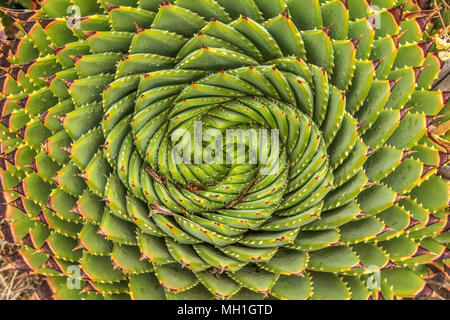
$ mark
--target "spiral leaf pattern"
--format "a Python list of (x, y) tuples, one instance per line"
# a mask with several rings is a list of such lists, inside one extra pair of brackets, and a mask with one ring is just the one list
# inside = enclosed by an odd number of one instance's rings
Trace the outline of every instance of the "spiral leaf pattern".
[[(17, 267), (46, 276), (38, 294), (44, 299), (330, 299), (409, 298), (431, 294), (425, 281), (428, 263), (444, 269), (448, 264), (448, 182), (436, 173), (448, 162), (448, 143), (430, 132), (448, 102), (448, 92), (429, 91), (443, 64), (426, 37), (428, 3), (354, 0), (172, 0), (39, 0), (28, 10), (1, 9), (11, 20), (15, 39), (1, 42), (1, 179), (7, 205), (0, 214), (8, 222), (2, 229), (4, 238), (21, 246), (13, 261)], [(77, 269), (82, 279), (79, 289), (67, 286)], [(81, 11), (79, 17), (67, 17), (72, 4)], [(374, 274), (380, 275), (378, 286), (368, 285)], [(243, 134), (230, 140), (223, 138), (231, 131)], [(188, 139), (199, 132), (204, 140)], [(207, 155), (215, 159), (204, 162)]]

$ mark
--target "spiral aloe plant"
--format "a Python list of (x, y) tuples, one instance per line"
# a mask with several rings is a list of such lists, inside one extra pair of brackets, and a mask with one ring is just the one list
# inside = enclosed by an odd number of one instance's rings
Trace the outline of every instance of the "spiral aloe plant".
[[(5, 239), (20, 245), (12, 260), (17, 267), (46, 277), (38, 293), (42, 299), (328, 299), (411, 298), (432, 293), (426, 282), (429, 263), (448, 273), (449, 251), (448, 182), (437, 173), (448, 161), (448, 142), (431, 131), (447, 112), (448, 93), (429, 90), (444, 64), (425, 35), (431, 21), (428, 1), (362, 0), (107, 0), (24, 0), (27, 10), (0, 9), (12, 22), (8, 30), (15, 38), (1, 41), (1, 160), (1, 181), (6, 204), (0, 215), (6, 222), (2, 230)], [(175, 149), (195, 128), (195, 123), (202, 123), (202, 132), (226, 133), (230, 128), (258, 132), (265, 129), (278, 131), (277, 139), (243, 139), (244, 151), (226, 154), (233, 162), (176, 162)], [(191, 152), (194, 159), (203, 148), (219, 156), (221, 149), (205, 140)], [(250, 145), (254, 145), (267, 162), (250, 163)], [(78, 269), (82, 279), (78, 288), (72, 284)]]

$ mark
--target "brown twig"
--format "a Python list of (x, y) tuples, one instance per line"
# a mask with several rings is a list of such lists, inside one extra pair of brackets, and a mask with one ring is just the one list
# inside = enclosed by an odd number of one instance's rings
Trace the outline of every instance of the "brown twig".
[(147, 165), (144, 169), (157, 183), (161, 185), (168, 195), (180, 208), (183, 212), (185, 214), (189, 216), (190, 214), (172, 195), (167, 188), (166, 183), (167, 185), (168, 181), (167, 177), (158, 175), (153, 169), (148, 166)]
[(149, 213), (149, 217), (151, 217), (155, 214), (161, 214), (165, 216), (171, 216), (179, 218), (197, 226), (201, 227), (200, 225), (187, 218), (183, 216), (173, 212), (169, 209), (161, 205), (155, 200), (151, 206), (152, 210)]
[(260, 175), (260, 171), (259, 170), (257, 174), (255, 177), (247, 186), (238, 198), (229, 203), (226, 207), (228, 209), (232, 208), (233, 207), (238, 204), (242, 203), (244, 198), (255, 184)]

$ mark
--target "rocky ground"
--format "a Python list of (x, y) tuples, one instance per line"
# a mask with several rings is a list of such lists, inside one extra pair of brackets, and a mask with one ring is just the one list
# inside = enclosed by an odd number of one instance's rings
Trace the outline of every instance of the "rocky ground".
[(0, 300), (30, 300), (35, 299), (35, 293), (36, 289), (40, 283), (40, 278), (35, 275), (30, 275), (16, 269), (9, 264), (7, 257), (14, 252), (15, 248), (0, 239)]

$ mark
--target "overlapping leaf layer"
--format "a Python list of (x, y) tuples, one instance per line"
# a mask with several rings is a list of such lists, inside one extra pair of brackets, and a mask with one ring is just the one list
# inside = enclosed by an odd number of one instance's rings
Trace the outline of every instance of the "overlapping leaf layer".
[[(2, 85), (1, 181), (8, 204), (0, 216), (9, 222), (2, 230), (6, 239), (22, 245), (13, 260), (17, 266), (47, 277), (39, 291), (41, 298), (80, 299), (331, 299), (408, 298), (431, 293), (425, 282), (428, 263), (435, 263), (444, 269), (448, 260), (448, 183), (436, 172), (449, 161), (447, 151), (427, 131), (447, 104), (448, 92), (429, 91), (443, 64), (436, 52), (428, 53), (432, 43), (423, 41), (427, 25), (426, 2), (401, 4), (393, 0), (347, 0), (179, 0), (167, 2), (158, 0), (41, 0), (34, 10), (3, 10), (13, 21), (16, 39), (1, 42)], [(279, 129), (278, 141), (257, 141), (257, 147), (270, 161), (261, 164), (179, 163), (172, 157), (177, 129), (194, 130), (194, 122), (201, 122), (205, 131)], [(83, 278), (79, 290), (70, 285), (78, 267)], [(67, 16), (77, 5), (82, 19)], [(235, 161), (241, 154), (229, 154)]]

